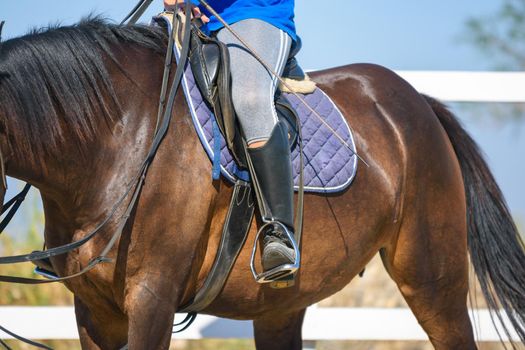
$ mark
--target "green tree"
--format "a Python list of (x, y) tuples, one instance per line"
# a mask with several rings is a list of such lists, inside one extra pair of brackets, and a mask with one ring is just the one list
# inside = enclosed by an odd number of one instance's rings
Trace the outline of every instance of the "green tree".
[[(501, 5), (496, 12), (482, 16), (470, 18), (466, 23), (466, 41), (478, 49), (494, 64), (494, 69), (502, 71), (525, 71), (525, 0), (501, 0)], [(489, 112), (492, 120), (500, 124), (511, 122), (520, 123), (525, 119), (525, 103), (515, 103), (513, 104), (493, 104), (488, 108), (479, 106), (471, 108), (471, 112), (480, 115), (485, 115)]]
[(487, 54), (497, 64), (499, 69), (504, 70), (525, 70), (525, 0), (503, 0), (500, 8), (496, 13), (485, 16), (470, 18), (467, 22), (467, 32), (469, 40), (483, 52)]

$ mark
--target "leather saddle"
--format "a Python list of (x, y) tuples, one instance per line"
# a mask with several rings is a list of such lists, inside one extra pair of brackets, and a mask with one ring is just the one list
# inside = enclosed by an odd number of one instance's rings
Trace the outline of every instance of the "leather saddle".
[[(244, 143), (231, 98), (231, 84), (229, 52), (227, 46), (215, 38), (206, 35), (198, 28), (201, 23), (193, 21), (191, 33), (189, 60), (196, 83), (205, 101), (213, 112), (216, 118), (217, 123), (239, 168), (244, 169), (248, 168)], [(204, 284), (190, 303), (182, 307), (182, 311), (191, 313), (200, 311), (210, 304), (220, 292), (241, 249), (245, 242), (254, 213), (251, 184), (240, 179), (237, 179), (226, 219), (218, 252), (212, 268)], [(288, 101), (277, 90), (275, 104), (278, 117), (287, 124), (292, 149), (297, 143), (299, 132), (298, 125), (299, 119), (295, 111)], [(305, 80), (305, 74), (297, 63), (295, 56), (302, 46), (299, 39), (292, 48), (284, 71), (288, 77), (298, 80)], [(294, 284), (294, 276), (290, 275), (281, 280), (277, 280), (270, 283), (271, 288), (287, 288)]]
[[(227, 145), (240, 168), (247, 168), (240, 128), (236, 118), (231, 96), (230, 60), (227, 46), (214, 37), (210, 37), (200, 30), (201, 20), (193, 20), (191, 33), (189, 60), (196, 83), (204, 99), (213, 112), (220, 130), (226, 141)], [(286, 122), (290, 135), (291, 145), (294, 145), (297, 139), (297, 128), (298, 118), (294, 110), (278, 90), (276, 97), (276, 106), (278, 117)], [(305, 73), (298, 64), (295, 57), (301, 47), (301, 42), (299, 38), (292, 46), (284, 71), (283, 76), (296, 80), (301, 80), (305, 78)]]

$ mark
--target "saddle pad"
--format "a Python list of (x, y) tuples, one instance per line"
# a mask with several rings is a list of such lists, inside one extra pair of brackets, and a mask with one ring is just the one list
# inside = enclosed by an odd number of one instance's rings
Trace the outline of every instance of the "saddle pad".
[[(296, 111), (300, 120), (302, 131), (304, 162), (304, 190), (308, 192), (329, 193), (342, 191), (350, 184), (355, 176), (357, 165), (357, 158), (354, 152), (355, 144), (351, 131), (346, 121), (337, 107), (321, 89), (317, 88), (313, 93), (306, 95), (300, 95), (348, 145), (350, 149), (339, 140), (328, 127), (323, 124), (295, 95), (286, 93), (284, 95)], [(214, 116), (204, 101), (195, 81), (189, 64), (187, 64), (182, 82), (184, 93), (186, 97), (196, 131), (210, 160), (214, 160), (215, 142), (220, 142), (220, 169), (223, 176), (233, 183), (237, 178), (239, 171), (223, 137), (219, 134), (219, 140), (214, 139)], [(297, 189), (299, 171), (300, 167), (298, 146), (292, 152), (294, 180)], [(178, 63), (179, 53), (175, 44), (175, 55)]]

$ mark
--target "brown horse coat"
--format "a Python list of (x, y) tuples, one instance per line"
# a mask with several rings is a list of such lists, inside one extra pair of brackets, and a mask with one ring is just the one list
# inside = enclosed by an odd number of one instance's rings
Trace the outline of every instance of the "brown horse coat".
[[(483, 202), (481, 187), (496, 194), (484, 212), (500, 216), (510, 232), (504, 237), (517, 258), (502, 257), (518, 271), (514, 277), (493, 274), (490, 281), (499, 286), (502, 280), (523, 281), (523, 267), (515, 263), (524, 255), (515, 229), (494, 182), (482, 160), (477, 163), (460, 157), (468, 151), (479, 157), (472, 142), (443, 105), (421, 95), (392, 71), (371, 64), (358, 64), (311, 73), (311, 77), (335, 101), (354, 130), (357, 149), (371, 167), (361, 165), (352, 186), (342, 193), (329, 195), (307, 194), (305, 200), (302, 264), (295, 287), (279, 291), (254, 282), (249, 267), (250, 243), (245, 246), (221, 294), (203, 313), (238, 319), (253, 319), (257, 349), (301, 349), (301, 324), (306, 307), (342, 289), (377, 252), (436, 349), (472, 349), (476, 347), (467, 310), (467, 208), (474, 205), (466, 199), (465, 190), (471, 181)], [(164, 38), (158, 31), (140, 27), (116, 28), (95, 20), (71, 29), (64, 28), (28, 37), (26, 43), (14, 40), (4, 43), (0, 52), (0, 71), (12, 75), (0, 77), (1, 146), (9, 175), (29, 182), (40, 189), (45, 209), (45, 238), (49, 248), (78, 240), (103, 220), (138, 170), (152, 140), (162, 73)], [(223, 181), (212, 181), (210, 163), (194, 131), (183, 94), (179, 91), (171, 127), (150, 169), (138, 203), (112, 255), (116, 263), (106, 263), (65, 284), (75, 295), (75, 307), (82, 346), (86, 349), (117, 349), (128, 343), (130, 349), (168, 349), (175, 310), (190, 299), (207, 274), (213, 260), (232, 188)], [(98, 236), (74, 252), (51, 260), (60, 276), (76, 272), (98, 254), (122, 218), (122, 207)], [(41, 136), (24, 118), (20, 94), (30, 97), (45, 93), (50, 108), (33, 113), (48, 121)], [(41, 93), (28, 77), (12, 77), (22, 69), (13, 60), (26, 46), (35, 56), (23, 57), (25, 64), (41, 68), (31, 72), (49, 83)], [(517, 310), (517, 329), (523, 326), (523, 283), (508, 307)], [(86, 81), (81, 91), (72, 90), (69, 102), (60, 96), (68, 91), (55, 88), (58, 83), (75, 90), (81, 88), (74, 80)], [(59, 41), (80, 43), (77, 51), (65, 49), (55, 56)], [(489, 252), (491, 248), (477, 238), (473, 252)], [(71, 112), (66, 104), (85, 103), (94, 107)], [(257, 224), (253, 223), (248, 242), (253, 242)], [(68, 78), (68, 69), (76, 64), (79, 71)], [(471, 175), (480, 173), (484, 182), (479, 185)], [(36, 51), (47, 44), (51, 48), (36, 57)], [(511, 299), (505, 287), (498, 297)], [(482, 264), (478, 273), (487, 274), (487, 267)], [(484, 219), (477, 215), (470, 220), (477, 222)], [(489, 222), (490, 232), (498, 226)], [(28, 80), (26, 87), (16, 85)]]

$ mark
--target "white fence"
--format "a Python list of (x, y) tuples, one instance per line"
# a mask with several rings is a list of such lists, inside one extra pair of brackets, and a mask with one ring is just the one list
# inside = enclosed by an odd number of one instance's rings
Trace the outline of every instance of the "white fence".
[[(318, 307), (307, 311), (303, 328), (304, 340), (311, 340), (428, 340), (428, 337), (416, 320), (414, 316), (409, 309), (380, 308), (322, 308)], [(498, 332), (502, 333), (500, 329), (496, 330), (492, 323), (488, 310), (476, 310), (471, 312), (471, 318), (476, 327), (476, 338), (480, 341), (499, 341)], [(515, 332), (510, 337), (514, 340), (520, 340)]]
[(525, 72), (474, 72), (452, 71), (397, 71), (397, 73), (410, 83), (419, 91), (434, 97), (445, 101), (468, 102), (525, 102)]
[[(428, 340), (426, 335), (408, 309), (332, 308), (315, 308), (308, 309), (303, 328), (303, 336), (306, 341), (329, 340)], [(445, 72), (399, 71), (399, 74), (421, 92), (445, 101), (476, 102), (525, 102), (525, 73), (483, 72)], [(34, 339), (78, 339), (73, 309), (69, 307), (0, 307), (0, 324), (21, 335)], [(174, 338), (185, 339), (224, 338), (253, 338), (251, 322), (226, 320), (204, 315), (198, 317), (194, 325), (183, 333), (175, 335)], [(498, 335), (486, 310), (476, 310), (471, 316), (474, 322), (477, 341), (498, 341)], [(0, 331), (0, 338), (10, 338)], [(511, 334), (513, 340), (519, 340), (516, 334)]]
[[(359, 308), (326, 308), (314, 307), (307, 310), (303, 327), (303, 337), (304, 341), (333, 340), (428, 340), (427, 336), (417, 322), (409, 309)], [(10, 330), (25, 337), (33, 339), (78, 339), (78, 335), (73, 307), (1, 307), (0, 312), (0, 324)], [(193, 340), (209, 338), (253, 338), (253, 333), (251, 321), (235, 321), (204, 315), (199, 315), (193, 325), (182, 333), (173, 335), (173, 339), (189, 339)], [(499, 341), (498, 334), (491, 321), (490, 316), (487, 310), (477, 310), (470, 315), (476, 328), (476, 337), (478, 341)], [(10, 339), (10, 336), (0, 331), (0, 338)], [(514, 332), (511, 339), (519, 341), (518, 335)], [(186, 314), (177, 315), (176, 320), (182, 320)]]

